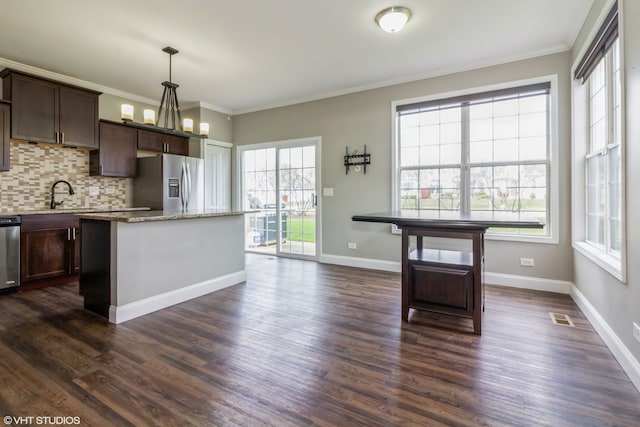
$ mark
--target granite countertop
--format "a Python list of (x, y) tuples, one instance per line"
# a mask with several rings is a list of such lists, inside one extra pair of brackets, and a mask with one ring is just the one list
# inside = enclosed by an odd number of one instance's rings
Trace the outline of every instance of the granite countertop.
[(157, 210), (140, 212), (122, 212), (100, 213), (87, 213), (77, 215), (83, 219), (87, 219), (122, 222), (133, 223), (160, 221), (190, 219), (229, 216), (241, 215), (254, 211), (223, 211), (211, 209), (207, 210), (180, 212), (174, 212)]
[(53, 214), (67, 214), (90, 213), (117, 212), (145, 211), (149, 211), (150, 207), (131, 207), (129, 208), (119, 208), (115, 209), (105, 208), (62, 208), (50, 209), (34, 210), (16, 211), (4, 213), (0, 213), (0, 215), (30, 215)]

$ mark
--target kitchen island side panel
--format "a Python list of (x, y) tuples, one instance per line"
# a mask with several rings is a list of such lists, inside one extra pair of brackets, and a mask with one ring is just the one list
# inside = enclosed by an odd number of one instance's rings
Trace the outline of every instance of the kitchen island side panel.
[(232, 215), (212, 218), (134, 223), (112, 222), (112, 243), (117, 249), (112, 267), (112, 305), (121, 306), (182, 289), (189, 286), (201, 284), (221, 277), (244, 271), (244, 215)]

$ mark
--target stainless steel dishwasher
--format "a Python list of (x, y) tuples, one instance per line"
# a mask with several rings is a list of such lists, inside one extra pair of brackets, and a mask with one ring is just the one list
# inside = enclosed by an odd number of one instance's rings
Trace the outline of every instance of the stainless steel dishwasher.
[(20, 284), (20, 230), (21, 218), (18, 216), (0, 216), (0, 248), (3, 252), (0, 255), (0, 293), (6, 293), (15, 291)]

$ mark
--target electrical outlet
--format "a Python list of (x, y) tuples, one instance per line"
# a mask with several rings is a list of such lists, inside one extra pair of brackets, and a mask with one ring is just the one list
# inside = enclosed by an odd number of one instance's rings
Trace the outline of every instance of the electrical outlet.
[(90, 186), (89, 189), (89, 195), (91, 196), (95, 196), (99, 195), (99, 187), (95, 186)]
[(633, 335), (635, 339), (639, 342), (640, 342), (640, 325), (634, 322), (633, 325)]
[(352, 242), (348, 243), (348, 249), (352, 249), (353, 250), (357, 249), (357, 244)]
[(110, 187), (109, 186), (106, 190), (106, 194), (115, 194), (115, 189)]
[(531, 267), (535, 266), (535, 262), (533, 258), (520, 258), (520, 265), (523, 266)]

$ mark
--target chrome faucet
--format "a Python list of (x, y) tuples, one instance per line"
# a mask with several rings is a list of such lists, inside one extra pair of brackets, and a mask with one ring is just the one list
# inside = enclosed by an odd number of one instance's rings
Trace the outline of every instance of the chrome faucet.
[(57, 202), (55, 200), (55, 193), (54, 193), (56, 185), (60, 183), (64, 183), (67, 184), (69, 191), (69, 195), (73, 195), (74, 191), (70, 183), (64, 180), (59, 180), (55, 182), (54, 183), (51, 188), (51, 195), (50, 208), (55, 210), (56, 206), (60, 205), (64, 202), (63, 201)]

